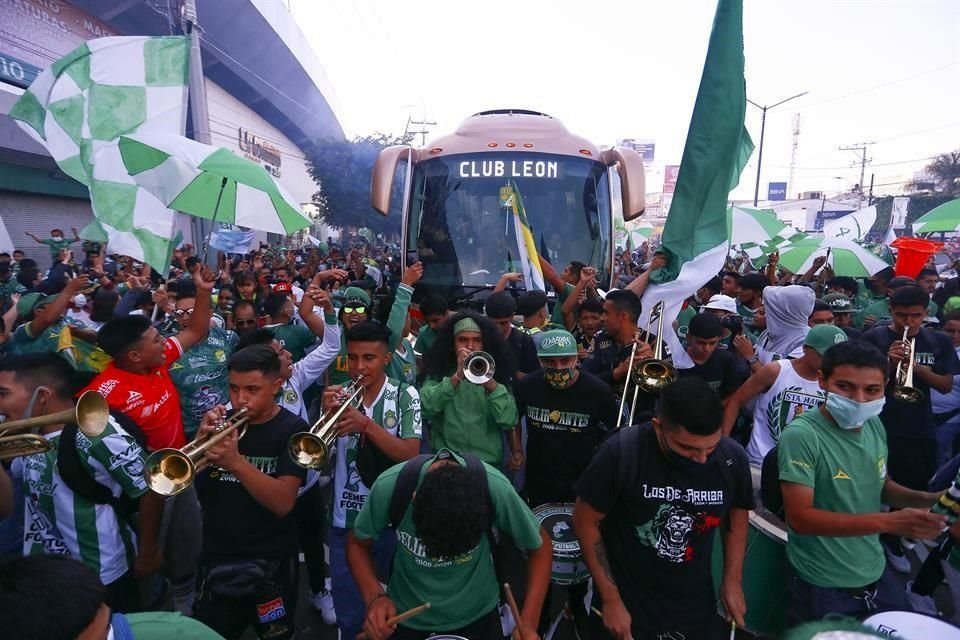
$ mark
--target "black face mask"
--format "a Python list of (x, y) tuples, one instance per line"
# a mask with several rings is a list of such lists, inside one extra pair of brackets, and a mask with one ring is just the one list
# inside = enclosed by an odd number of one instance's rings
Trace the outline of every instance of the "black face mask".
[(682, 455), (674, 451), (668, 444), (661, 434), (658, 433), (658, 440), (666, 458), (673, 465), (686, 472), (697, 473), (705, 469), (712, 460), (716, 452), (716, 449), (709, 454), (704, 462), (702, 463)]

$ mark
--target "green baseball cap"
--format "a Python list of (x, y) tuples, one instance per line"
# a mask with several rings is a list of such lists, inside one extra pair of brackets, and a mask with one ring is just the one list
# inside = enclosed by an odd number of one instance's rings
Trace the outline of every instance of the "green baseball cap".
[(836, 292), (828, 294), (822, 299), (831, 309), (835, 313), (853, 313), (855, 310), (852, 302), (850, 298), (844, 294)]
[(822, 356), (829, 348), (837, 344), (848, 340), (846, 333), (840, 328), (830, 324), (823, 324), (814, 326), (810, 329), (804, 341), (804, 346), (809, 346)]
[(565, 330), (557, 329), (540, 333), (537, 348), (537, 353), (538, 357), (559, 357), (574, 356), (578, 354), (576, 341), (571, 333)]
[(347, 301), (353, 299), (357, 299), (361, 301), (366, 305), (371, 305), (371, 300), (369, 294), (359, 287), (348, 287), (342, 292), (341, 296), (344, 301)]
[(52, 295), (46, 295), (36, 292), (23, 295), (17, 303), (17, 312), (18, 316), (25, 317), (30, 316), (37, 307), (51, 303), (57, 297)]

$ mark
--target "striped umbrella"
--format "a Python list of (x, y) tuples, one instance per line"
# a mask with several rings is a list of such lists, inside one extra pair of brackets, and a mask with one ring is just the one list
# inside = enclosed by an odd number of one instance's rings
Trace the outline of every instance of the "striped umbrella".
[(940, 205), (918, 219), (913, 224), (913, 230), (915, 234), (935, 232), (951, 232), (960, 230), (960, 198), (959, 198)]
[(806, 238), (780, 248), (780, 264), (794, 273), (802, 274), (811, 268), (815, 258), (829, 254), (827, 262), (837, 276), (868, 277), (888, 267), (887, 263), (869, 250), (852, 241), (839, 238)]
[(742, 245), (746, 243), (764, 244), (768, 242), (779, 235), (788, 226), (777, 218), (775, 212), (768, 210), (755, 209), (737, 206), (728, 208), (728, 230), (731, 245)]
[(198, 217), (259, 230), (286, 235), (310, 225), (311, 221), (302, 213), (296, 200), (258, 164), (238, 156), (226, 149), (207, 145), (179, 136), (142, 136), (120, 136), (119, 149), (125, 167), (136, 183), (158, 198), (166, 207)]

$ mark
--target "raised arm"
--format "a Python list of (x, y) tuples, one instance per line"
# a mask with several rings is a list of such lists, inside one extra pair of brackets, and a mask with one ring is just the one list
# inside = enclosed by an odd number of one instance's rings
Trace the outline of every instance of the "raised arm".
[(196, 294), (194, 311), (189, 326), (178, 334), (177, 338), (185, 352), (206, 338), (209, 332), (212, 313), (212, 303), (211, 296), (216, 276), (205, 269), (198, 269), (193, 275), (193, 280), (196, 286)]
[(538, 255), (538, 259), (545, 282), (551, 285), (558, 294), (563, 291), (565, 283), (552, 265), (548, 261), (544, 259), (542, 255)]
[(637, 277), (627, 284), (626, 289), (632, 291), (639, 296), (641, 296), (649, 284), (650, 278), (653, 272), (668, 265), (668, 261), (667, 256), (662, 253), (655, 253), (649, 267), (644, 273)]
[(779, 374), (780, 366), (776, 362), (772, 362), (762, 368), (754, 374), (730, 396), (725, 404), (722, 428), (724, 435), (730, 435), (740, 410), (744, 406), (754, 397), (769, 389)]

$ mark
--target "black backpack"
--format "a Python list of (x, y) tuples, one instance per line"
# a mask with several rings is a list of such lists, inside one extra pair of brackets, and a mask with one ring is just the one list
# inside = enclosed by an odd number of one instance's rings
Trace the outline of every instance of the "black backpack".
[[(122, 492), (119, 497), (115, 497), (109, 488), (98, 482), (94, 478), (82, 465), (77, 447), (78, 426), (74, 424), (67, 424), (61, 434), (57, 458), (58, 473), (69, 488), (76, 494), (96, 504), (108, 504), (112, 506), (120, 519), (128, 521), (139, 509), (139, 499), (131, 498)], [(141, 429), (127, 416), (121, 412), (112, 410), (109, 416), (120, 428), (132, 437), (146, 451), (146, 439)]]
[(770, 512), (781, 518), (785, 517), (783, 499), (779, 476), (778, 447), (774, 446), (764, 457), (761, 466), (761, 476), (760, 497), (762, 505)]

